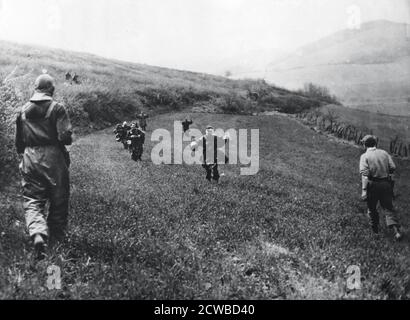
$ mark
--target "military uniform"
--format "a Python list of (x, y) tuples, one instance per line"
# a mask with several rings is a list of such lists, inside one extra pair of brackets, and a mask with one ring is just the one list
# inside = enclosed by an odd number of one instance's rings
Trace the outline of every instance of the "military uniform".
[[(18, 113), (16, 121), (16, 146), (18, 154), (23, 154), (20, 170), (22, 177), (22, 182), (25, 214), (27, 227), (31, 238), (40, 235), (44, 239), (51, 238), (61, 240), (64, 236), (66, 230), (68, 217), (70, 188), (69, 183), (69, 168), (70, 162), (68, 153), (65, 146), (72, 144), (72, 126), (66, 110), (62, 105), (53, 101), (54, 86), (52, 78), (47, 75), (42, 75), (36, 81), (36, 92), (30, 100)], [(46, 209), (47, 201), (49, 205), (49, 211), (47, 216)]]
[(127, 138), (128, 138), (128, 134), (131, 129), (131, 127), (126, 123), (128, 122), (124, 122), (122, 126), (121, 134), (120, 138), (122, 143), (123, 143), (124, 149), (128, 149)]
[[(218, 164), (223, 163), (227, 163), (227, 158), (224, 152), (222, 152), (219, 148), (225, 145), (228, 140), (229, 139), (223, 138), (213, 134), (213, 128), (210, 126), (207, 127), (207, 134), (199, 139), (191, 143), (191, 149), (197, 149), (198, 147), (202, 147), (202, 156), (203, 162), (202, 166), (206, 171), (206, 178), (209, 182), (213, 180), (217, 182), (219, 181), (220, 177), (218, 166)], [(212, 131), (208, 133), (208, 130)]]
[(146, 114), (144, 113), (140, 113), (142, 114), (137, 115), (137, 119), (139, 119), (139, 127), (144, 131), (146, 131), (147, 126), (147, 122), (146, 119), (150, 117)]
[(135, 127), (134, 128), (133, 127), (129, 133), (128, 138), (130, 142), (130, 147), (129, 145), (132, 160), (137, 161), (142, 161), (141, 156), (142, 158), (143, 150), (143, 145), (145, 142), (145, 134), (139, 129)]

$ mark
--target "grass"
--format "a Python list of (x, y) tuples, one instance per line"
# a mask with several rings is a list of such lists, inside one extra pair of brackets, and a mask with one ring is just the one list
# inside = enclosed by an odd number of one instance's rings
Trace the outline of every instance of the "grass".
[[(384, 228), (380, 237), (372, 236), (363, 205), (359, 202), (360, 182), (358, 171), (359, 150), (350, 146), (333, 143), (289, 118), (280, 116), (250, 116), (192, 113), (196, 128), (202, 128), (209, 123), (222, 128), (260, 128), (260, 173), (249, 177), (239, 176), (239, 167), (226, 165), (223, 169), (226, 175), (218, 186), (206, 182), (201, 166), (168, 165), (156, 166), (150, 162), (150, 151), (153, 146), (148, 134), (142, 163), (135, 163), (115, 140), (111, 128), (79, 138), (72, 147), (70, 233), (66, 244), (54, 250), (46, 261), (33, 266), (29, 259), (31, 247), (24, 233), (22, 211), (15, 187), (11, 186), (0, 195), (0, 245), (0, 299), (23, 299), (237, 299), (406, 299), (410, 297), (409, 238), (395, 244)], [(410, 203), (404, 195), (410, 192), (409, 162), (398, 161), (397, 189), (401, 195), (396, 202), (402, 222), (408, 232)], [(346, 271), (349, 265), (360, 265), (363, 289), (357, 293), (346, 290)], [(170, 113), (152, 117), (148, 127), (173, 129), (173, 121), (185, 117), (187, 113)], [(63, 290), (46, 289), (47, 267), (53, 263), (61, 267)]]

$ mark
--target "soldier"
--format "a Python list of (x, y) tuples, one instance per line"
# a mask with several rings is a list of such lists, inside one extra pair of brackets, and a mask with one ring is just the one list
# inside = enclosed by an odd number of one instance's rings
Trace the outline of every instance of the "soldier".
[(192, 142), (190, 146), (192, 150), (196, 150), (201, 145), (203, 152), (202, 156), (203, 160), (203, 164), (202, 166), (206, 171), (206, 179), (211, 182), (213, 179), (215, 182), (219, 182), (220, 176), (218, 168), (218, 164), (223, 157), (225, 163), (227, 163), (227, 158), (224, 154), (218, 153), (218, 148), (224, 145), (229, 139), (226, 137), (220, 137), (214, 134), (214, 128), (211, 126), (207, 126), (205, 135), (197, 140)]
[(402, 235), (400, 232), (400, 228), (396, 213), (393, 207), (393, 198), (392, 185), (389, 176), (394, 173), (396, 167), (390, 155), (385, 151), (377, 148), (377, 138), (371, 135), (366, 135), (362, 141), (367, 151), (360, 157), (360, 173), (362, 177), (362, 200), (367, 202), (368, 212), (370, 216), (372, 228), (375, 233), (379, 233), (379, 215), (377, 211), (377, 205), (380, 201), (381, 208), (385, 209), (386, 215), (386, 225), (393, 230), (395, 239), (398, 241), (402, 239)]
[(136, 118), (139, 119), (139, 127), (144, 131), (146, 131), (147, 126), (147, 122), (146, 119), (150, 117), (146, 114), (142, 112), (141, 113), (136, 115)]
[(122, 123), (122, 128), (120, 138), (120, 140), (126, 150), (128, 149), (128, 144), (127, 142), (128, 134), (131, 129), (131, 128), (125, 120), (123, 124)]
[[(43, 74), (35, 80), (35, 92), (30, 100), (18, 113), (16, 121), (16, 146), (18, 154), (23, 155), (20, 170), (22, 181), (25, 215), (27, 227), (34, 244), (36, 259), (44, 258), (47, 243), (63, 240), (67, 226), (69, 199), (69, 171), (70, 161), (68, 152), (65, 146), (72, 144), (72, 128), (68, 114), (64, 106), (52, 100), (55, 88), (53, 78), (47, 74)], [(46, 203), (49, 203), (48, 216), (46, 212)]]
[(117, 142), (121, 142), (121, 141), (123, 137), (123, 129), (122, 124), (117, 124), (117, 125), (113, 132), (114, 132), (115, 135), (116, 133), (116, 140)]
[(66, 81), (71, 81), (72, 79), (72, 77), (70, 73), (71, 72), (67, 72), (65, 76)]
[(194, 124), (193, 123), (193, 121), (191, 120), (188, 121), (186, 118), (184, 122), (182, 122), (183, 130), (184, 133), (189, 130), (190, 125)]
[(79, 84), (80, 83), (79, 78), (79, 77), (75, 72), (72, 78), (72, 80), (75, 84)]
[(145, 133), (139, 128), (134, 124), (129, 133), (127, 138), (129, 142), (129, 149), (131, 153), (131, 156), (132, 160), (137, 161), (142, 161), (141, 156), (142, 158), (143, 150), (143, 145), (145, 142)]

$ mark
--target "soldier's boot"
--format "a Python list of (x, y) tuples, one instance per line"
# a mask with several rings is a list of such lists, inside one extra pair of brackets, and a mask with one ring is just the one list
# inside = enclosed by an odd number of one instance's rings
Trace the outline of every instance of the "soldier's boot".
[(34, 247), (35, 255), (35, 260), (40, 261), (38, 260), (43, 260), (46, 256), (46, 248), (47, 246), (45, 241), (42, 235), (40, 234), (35, 234), (33, 238)]
[(379, 234), (379, 225), (374, 223), (372, 223), (371, 228), (372, 226), (372, 230), (375, 234)]
[(392, 227), (392, 228), (394, 232), (394, 237), (396, 241), (401, 241), (403, 237), (402, 233), (400, 231), (400, 227), (396, 225)]
[(51, 227), (49, 230), (50, 236), (49, 234), (48, 246), (50, 250), (60, 245), (64, 242), (66, 237), (66, 233), (65, 229), (61, 228), (57, 228)]
[(206, 178), (210, 183), (212, 180), (212, 170), (209, 165), (205, 164), (202, 165), (202, 166), (206, 171)]

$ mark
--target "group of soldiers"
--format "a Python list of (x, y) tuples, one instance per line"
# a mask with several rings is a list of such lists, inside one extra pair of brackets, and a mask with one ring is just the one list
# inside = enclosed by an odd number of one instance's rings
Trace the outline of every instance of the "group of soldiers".
[(65, 76), (65, 80), (71, 84), (80, 84), (79, 76), (74, 72), (72, 75), (70, 72), (67, 72)]
[[(61, 242), (66, 234), (70, 193), (69, 176), (70, 158), (65, 146), (72, 144), (72, 127), (67, 110), (63, 105), (55, 102), (53, 97), (55, 89), (54, 79), (46, 73), (36, 78), (35, 91), (29, 102), (22, 107), (17, 114), (16, 123), (16, 149), (22, 160), (20, 164), (20, 172), (22, 176), (23, 206), (25, 214), (27, 228), (34, 245), (36, 256), (39, 260), (45, 257), (46, 248), (49, 244)], [(366, 201), (372, 229), (375, 233), (379, 233), (379, 221), (378, 204), (386, 211), (386, 223), (394, 232), (395, 239), (400, 240), (402, 236), (396, 210), (393, 206), (393, 186), (390, 177), (394, 172), (396, 168), (391, 156), (385, 151), (377, 148), (377, 138), (371, 135), (363, 137), (362, 142), (367, 151), (360, 157), (360, 172), (362, 179), (362, 200)], [(229, 141), (229, 136), (221, 137), (216, 135), (212, 126), (207, 126), (205, 135), (191, 143), (191, 150), (202, 147), (203, 151), (203, 166), (206, 171), (206, 179), (218, 181), (220, 177), (218, 170), (218, 163), (216, 146)], [(117, 140), (123, 143), (125, 148), (131, 151), (133, 160), (141, 160), (145, 138), (146, 123), (147, 115), (141, 113), (136, 116), (140, 121), (129, 126), (126, 122), (116, 127)], [(185, 132), (189, 130), (192, 120), (185, 120), (182, 125)], [(210, 154), (214, 154), (215, 159), (208, 159)]]
[(142, 161), (143, 147), (145, 140), (145, 135), (146, 123), (144, 117), (144, 124), (139, 123), (139, 124), (135, 122), (130, 125), (126, 122), (117, 125), (114, 131), (116, 135), (116, 140), (124, 145), (124, 149), (128, 150), (131, 154), (131, 159), (135, 161)]

